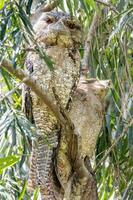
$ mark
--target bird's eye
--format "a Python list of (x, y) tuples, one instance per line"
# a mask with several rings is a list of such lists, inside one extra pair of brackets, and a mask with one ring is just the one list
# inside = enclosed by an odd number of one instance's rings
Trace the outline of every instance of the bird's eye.
[(41, 20), (47, 22), (45, 23), (50, 24), (54, 22), (54, 18), (50, 16), (46, 16), (41, 19)]
[(75, 24), (71, 23), (70, 22), (69, 27), (70, 29), (74, 29), (75, 28)]
[(75, 28), (75, 24), (71, 22), (67, 21), (66, 24), (67, 27), (71, 29), (74, 29)]
[(49, 17), (48, 16), (45, 20), (48, 24), (53, 23), (53, 19)]
[(71, 21), (67, 21), (65, 24), (68, 28), (73, 29), (81, 30), (79, 29), (81, 29), (80, 25), (76, 24), (75, 23)]

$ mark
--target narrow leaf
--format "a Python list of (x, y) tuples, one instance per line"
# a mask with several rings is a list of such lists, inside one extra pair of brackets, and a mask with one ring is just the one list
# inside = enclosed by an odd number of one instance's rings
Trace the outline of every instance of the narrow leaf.
[(4, 158), (0, 158), (0, 175), (3, 171), (3, 170), (9, 167), (10, 167), (19, 161), (20, 157), (13, 155), (14, 156), (9, 156)]
[(0, 11), (4, 6), (5, 0), (0, 0)]
[(24, 199), (25, 191), (26, 193), (27, 184), (28, 184), (26, 180), (25, 182), (19, 197), (18, 200), (23, 200)]

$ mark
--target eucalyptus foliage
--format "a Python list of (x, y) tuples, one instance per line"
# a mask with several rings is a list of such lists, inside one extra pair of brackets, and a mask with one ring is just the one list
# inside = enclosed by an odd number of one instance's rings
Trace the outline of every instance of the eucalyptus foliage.
[[(104, 124), (98, 139), (95, 155), (96, 159), (94, 166), (96, 173), (99, 198), (101, 200), (121, 199), (126, 200), (126, 199), (133, 200), (133, 127), (129, 126), (131, 123), (133, 112), (133, 99), (132, 95), (133, 91), (132, 85), (133, 73), (133, 20), (133, 4), (132, 0), (112, 0), (108, 3), (96, 3), (100, 1), (88, 0), (59, 0), (57, 9), (68, 12), (72, 15), (76, 15), (79, 19), (83, 28), (83, 43), (80, 49), (81, 57), (83, 57), (84, 51), (84, 40), (87, 34), (88, 28), (92, 21), (95, 11), (100, 15), (100, 22), (91, 42), (91, 52), (89, 60), (90, 72), (89, 76), (101, 79), (111, 79), (112, 83), (111, 89), (107, 97), (107, 103)], [(20, 199), (31, 199), (26, 191), (27, 183), (27, 178), (29, 163), (28, 163), (31, 145), (31, 142), (34, 138), (35, 132), (35, 128), (25, 117), (22, 112), (21, 105), (21, 87), (22, 83), (14, 77), (9, 74), (5, 69), (0, 69), (0, 179), (0, 199)], [(34, 32), (30, 20), (32, 2), (34, 7), (38, 7), (43, 3), (47, 3), (51, 1), (35, 1), (35, 3), (31, 0), (0, 0), (0, 61), (4, 58), (10, 59), (13, 62), (14, 68), (23, 68), (27, 48), (30, 44), (30, 40), (34, 41)], [(36, 50), (45, 61), (52, 71), (53, 64), (51, 61), (37, 45)], [(37, 188), (32, 198), (37, 200), (39, 192)]]

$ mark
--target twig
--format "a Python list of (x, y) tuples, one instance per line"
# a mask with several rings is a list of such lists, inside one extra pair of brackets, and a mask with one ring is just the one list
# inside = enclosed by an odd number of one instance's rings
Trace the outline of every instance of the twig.
[[(109, 3), (102, 0), (95, 0), (96, 2), (104, 5), (105, 6), (109, 7), (109, 9), (113, 11), (115, 13), (119, 15), (121, 14), (113, 5)], [(128, 27), (131, 27), (129, 28), (133, 29), (133, 26), (131, 24), (127, 23)]]
[(56, 7), (58, 6), (59, 2), (59, 0), (54, 0), (56, 1), (53, 1), (50, 3), (43, 6), (43, 8), (40, 8), (40, 11), (43, 12), (48, 12), (52, 10)]
[(82, 71), (84, 74), (85, 76), (89, 70), (89, 59), (90, 55), (91, 43), (95, 32), (98, 25), (99, 20), (99, 16), (97, 12), (95, 12), (93, 18), (91, 25), (88, 30), (87, 38), (86, 40), (84, 50), (85, 48), (84, 55), (82, 61)]
[(102, 162), (105, 161), (105, 160), (109, 154), (117, 144), (120, 140), (125, 134), (126, 133), (127, 133), (129, 126), (130, 128), (133, 124), (133, 119), (131, 119), (131, 120), (128, 124), (124, 129), (120, 135), (113, 143), (109, 149), (108, 149), (106, 153), (97, 165), (94, 170), (95, 173), (96, 171)]
[(102, 0), (94, 0), (98, 3), (103, 4), (103, 5), (108, 7), (114, 12), (117, 14), (119, 14), (119, 13), (116, 8), (109, 3)]

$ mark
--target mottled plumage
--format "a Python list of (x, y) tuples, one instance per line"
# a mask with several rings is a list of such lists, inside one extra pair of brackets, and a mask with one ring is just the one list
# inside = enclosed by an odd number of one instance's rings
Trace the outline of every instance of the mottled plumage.
[[(71, 200), (80, 200), (97, 199), (95, 191), (94, 192), (93, 189), (95, 190), (95, 181), (91, 186), (92, 188), (90, 188), (90, 181), (93, 178), (90, 178), (94, 175), (87, 168), (85, 160), (89, 158), (92, 158), (96, 146), (96, 142), (102, 126), (104, 115), (104, 111), (105, 95), (106, 95), (109, 88), (110, 82), (109, 80), (87, 79), (85, 77), (81, 77), (78, 84), (75, 92), (73, 96), (73, 101), (71, 107), (70, 113), (69, 114), (71, 119), (74, 124), (75, 128), (75, 134), (77, 135), (78, 139), (78, 144), (77, 157), (74, 166), (74, 172), (73, 177), (71, 181), (70, 193), (69, 197), (68, 194), (66, 199)], [(95, 195), (93, 197), (89, 196), (91, 195)]]
[(75, 134), (78, 135), (80, 147), (79, 152), (80, 150), (81, 157), (85, 158), (87, 156), (92, 157), (96, 144), (97, 138), (102, 126), (104, 115), (105, 97), (109, 88), (110, 81), (108, 80), (88, 79), (84, 78), (81, 77), (76, 89), (76, 90), (73, 96), (73, 100), (70, 112), (70, 117), (75, 127)]
[[(80, 64), (80, 56), (78, 51), (78, 47), (80, 42), (81, 37), (80, 32), (80, 28), (79, 24), (76, 19), (72, 19), (69, 15), (59, 12), (51, 12), (49, 13), (42, 13), (41, 17), (38, 20), (34, 25), (35, 37), (36, 42), (39, 46), (45, 53), (45, 54), (51, 58), (54, 64), (54, 69), (50, 70), (40, 55), (36, 52), (32, 51), (28, 53), (26, 60), (26, 65), (32, 65), (33, 69), (33, 74), (31, 74), (38, 84), (53, 98), (53, 102), (56, 102), (53, 92), (53, 86), (56, 93), (63, 108), (66, 108), (69, 101), (71, 97), (72, 91), (77, 81), (79, 76)], [(30, 93), (32, 100), (32, 110), (35, 124), (38, 131), (38, 137), (35, 143), (32, 148), (31, 164), (29, 176), (29, 190), (32, 191), (35, 187), (39, 186), (41, 191), (42, 199), (52, 200), (56, 199), (53, 187), (54, 187), (52, 175), (52, 168), (53, 164), (52, 159), (54, 149), (57, 147), (58, 141), (59, 130), (58, 129), (58, 123), (56, 118), (48, 107), (44, 104), (41, 101), (34, 92), (30, 91)]]
[[(86, 192), (87, 188), (89, 172), (84, 162), (87, 156), (91, 158), (94, 152), (98, 135), (102, 126), (103, 119), (104, 115), (104, 99), (109, 87), (109, 82), (111, 81), (105, 80), (91, 79), (87, 79), (83, 76), (81, 76), (74, 93), (72, 100), (70, 104), (69, 113), (70, 118), (74, 125), (74, 133), (76, 136), (69, 134), (69, 135), (64, 132), (61, 132), (61, 139), (59, 145), (57, 157), (57, 174), (60, 181), (65, 191), (65, 199), (69, 200), (73, 200), (82, 199), (83, 195), (87, 197), (83, 200), (87, 200), (89, 197)], [(71, 158), (72, 154), (77, 154), (74, 160)], [(77, 140), (74, 139), (77, 135)]]

